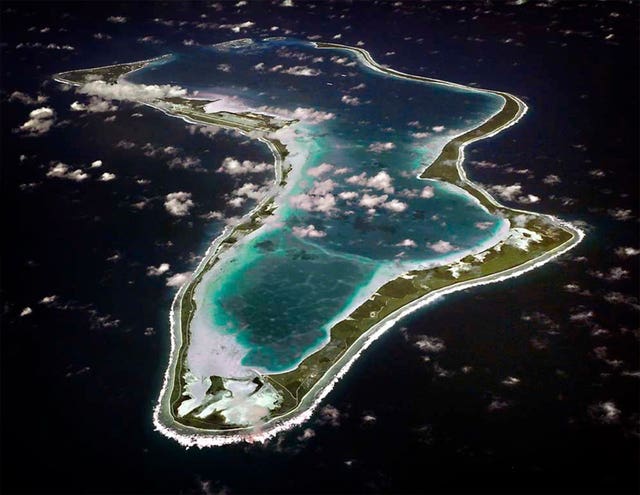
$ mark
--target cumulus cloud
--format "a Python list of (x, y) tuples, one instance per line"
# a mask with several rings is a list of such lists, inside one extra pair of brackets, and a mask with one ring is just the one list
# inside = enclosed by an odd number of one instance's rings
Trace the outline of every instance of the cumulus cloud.
[(255, 23), (251, 21), (245, 21), (245, 22), (234, 24), (221, 24), (218, 28), (224, 29), (228, 29), (235, 33), (239, 33), (241, 30), (246, 29), (253, 27)]
[(415, 346), (422, 351), (428, 353), (438, 353), (444, 351), (446, 348), (444, 341), (440, 338), (423, 335), (418, 338), (414, 343)]
[(544, 183), (548, 185), (554, 185), (558, 184), (562, 182), (559, 176), (554, 174), (550, 174), (545, 177), (544, 176), (543, 183)]
[(624, 279), (629, 278), (629, 271), (621, 267), (612, 267), (608, 272), (596, 271), (588, 271), (591, 275), (597, 278), (608, 281), (616, 281)]
[(404, 211), (408, 206), (407, 204), (397, 199), (393, 199), (383, 204), (382, 207), (390, 211), (398, 213)]
[(99, 168), (102, 166), (103, 162), (100, 160), (95, 160), (95, 161), (91, 163), (90, 168)]
[(47, 305), (55, 303), (57, 301), (58, 297), (57, 295), (52, 295), (50, 296), (46, 296), (42, 298), (39, 302), (40, 304), (44, 304)]
[(166, 279), (166, 285), (170, 287), (179, 287), (188, 281), (191, 275), (191, 272), (185, 272), (181, 273), (177, 273), (171, 276)]
[(233, 191), (232, 194), (236, 196), (250, 198), (250, 199), (259, 200), (264, 196), (268, 188), (262, 187), (253, 183), (245, 183), (239, 188)]
[(308, 169), (307, 172), (308, 175), (314, 177), (318, 177), (333, 170), (334, 166), (328, 163), (323, 163), (319, 165)]
[(304, 237), (315, 238), (321, 238), (326, 236), (326, 232), (319, 230), (312, 224), (308, 225), (309, 226), (303, 227), (295, 226), (292, 228), (293, 234), (299, 237), (306, 238)]
[(200, 165), (201, 161), (198, 157), (186, 156), (184, 157), (176, 157), (167, 162), (170, 168), (193, 169), (193, 170), (204, 171), (204, 170)]
[(438, 133), (442, 132), (445, 130), (445, 126), (441, 125), (437, 125), (439, 126), (434, 126), (432, 127), (432, 131)]
[(295, 207), (307, 211), (312, 211), (324, 213), (330, 213), (334, 211), (336, 202), (334, 194), (328, 193), (327, 194), (318, 196), (310, 194), (302, 194), (296, 195), (291, 198), (290, 203)]
[(632, 210), (627, 209), (616, 208), (607, 210), (607, 212), (610, 216), (616, 220), (621, 221), (625, 221), (629, 220), (633, 218)]
[(273, 165), (265, 162), (256, 162), (249, 160), (240, 161), (233, 157), (226, 157), (223, 161), (221, 165), (217, 170), (217, 172), (222, 172), (231, 175), (240, 175), (265, 172), (273, 168)]
[(32, 309), (30, 307), (26, 307), (21, 311), (20, 316), (21, 317), (23, 317), (29, 315), (33, 313)]
[(426, 199), (428, 199), (434, 197), (434, 188), (431, 186), (425, 186), (421, 192), (420, 197)]
[(311, 124), (317, 124), (335, 118), (335, 114), (306, 107), (297, 107), (293, 112), (287, 109), (275, 107), (263, 106), (256, 109), (262, 112), (279, 116), (287, 119), (296, 120)]
[(374, 209), (384, 204), (388, 197), (386, 194), (378, 196), (372, 195), (365, 193), (360, 200), (359, 205), (370, 209)]
[(46, 174), (47, 177), (63, 179), (79, 182), (83, 181), (89, 178), (89, 175), (80, 169), (78, 169), (71, 171), (68, 165), (61, 162), (56, 162), (58, 163), (52, 164), (50, 168)]
[(490, 186), (491, 191), (494, 192), (501, 198), (508, 201), (515, 201), (518, 196), (522, 193), (522, 189), (521, 184), (517, 183), (515, 184), (506, 186), (504, 185), (498, 185)]
[(340, 411), (335, 407), (329, 404), (328, 404), (320, 409), (320, 424), (329, 424), (335, 427), (340, 426), (341, 419), (342, 415)]
[(409, 247), (413, 248), (417, 247), (417, 243), (414, 240), (410, 239), (404, 239), (404, 240), (394, 245), (397, 247)]
[(589, 406), (589, 415), (595, 420), (599, 422), (609, 424), (616, 423), (619, 421), (621, 412), (613, 401), (606, 401)]
[(55, 113), (53, 109), (49, 107), (42, 107), (29, 112), (29, 120), (19, 127), (19, 131), (20, 131), (32, 136), (42, 135), (49, 131), (55, 122)]
[(167, 194), (164, 206), (169, 213), (174, 216), (185, 216), (189, 214), (189, 210), (194, 206), (194, 202), (191, 199), (191, 193), (181, 191)]
[(314, 77), (319, 75), (323, 72), (319, 69), (313, 68), (305, 66), (295, 66), (285, 69), (281, 70), (282, 73), (291, 75), (295, 76)]
[(346, 179), (347, 183), (380, 190), (386, 193), (393, 193), (394, 189), (391, 176), (385, 171), (382, 171), (372, 177), (368, 177), (366, 173), (364, 172), (358, 175), (352, 176)]
[(148, 102), (169, 97), (184, 97), (187, 93), (186, 89), (172, 85), (155, 85), (137, 84), (129, 82), (125, 80), (120, 80), (113, 85), (101, 80), (86, 83), (75, 91), (81, 94), (86, 94), (100, 97), (104, 99), (110, 99), (131, 101)]
[(619, 247), (615, 249), (615, 253), (618, 257), (622, 258), (626, 258), (634, 256), (640, 254), (640, 249), (639, 249), (632, 247)]
[(80, 112), (97, 113), (117, 111), (118, 107), (103, 99), (95, 96), (92, 96), (87, 104), (83, 104), (78, 101), (75, 101), (69, 106), (72, 111)]
[(355, 106), (357, 106), (361, 104), (360, 100), (358, 97), (354, 97), (347, 95), (343, 95), (341, 99), (342, 102), (348, 105)]
[(532, 194), (523, 194), (521, 183), (516, 183), (511, 185), (496, 185), (488, 186), (487, 189), (502, 199), (508, 201), (518, 202), (524, 204), (531, 204), (536, 203), (541, 199), (537, 196)]
[(150, 266), (147, 267), (146, 272), (147, 276), (160, 276), (164, 274), (170, 270), (170, 265), (167, 263), (161, 263), (158, 267)]
[(348, 201), (350, 201), (358, 198), (358, 193), (354, 191), (343, 191), (338, 194), (338, 198)]
[(105, 172), (101, 174), (101, 175), (98, 179), (98, 181), (107, 182), (111, 181), (116, 179), (116, 175), (112, 173), (106, 172)]
[(128, 18), (124, 16), (109, 16), (106, 21), (117, 24), (122, 24), (127, 22), (128, 20)]
[(39, 95), (35, 98), (23, 92), (19, 91), (13, 91), (9, 97), (9, 101), (18, 101), (26, 105), (31, 105), (44, 103), (49, 98), (43, 95)]
[(449, 242), (444, 240), (440, 240), (433, 243), (428, 243), (427, 246), (432, 250), (438, 253), (444, 254), (452, 251), (457, 248)]
[(396, 147), (394, 143), (390, 142), (375, 142), (371, 144), (370, 144), (368, 148), (371, 152), (379, 153), (391, 150), (395, 148)]

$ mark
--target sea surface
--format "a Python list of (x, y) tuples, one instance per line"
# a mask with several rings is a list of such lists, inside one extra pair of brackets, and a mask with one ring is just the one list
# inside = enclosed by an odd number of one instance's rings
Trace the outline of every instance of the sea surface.
[[(638, 493), (638, 255), (630, 254), (638, 249), (638, 4), (622, 2), (592, 3), (528, 2), (522, 5), (475, 3), (295, 3), (293, 8), (263, 2), (243, 4), (2, 3), (1, 11), (2, 89), (1, 188), (3, 223), (1, 286), (3, 309), (1, 334), (1, 486), (5, 493)], [(552, 214), (584, 226), (586, 240), (558, 261), (510, 281), (453, 294), (415, 313), (374, 343), (332, 392), (309, 422), (264, 445), (240, 445), (206, 450), (185, 449), (154, 431), (151, 418), (169, 355), (168, 311), (177, 287), (166, 285), (171, 276), (191, 271), (225, 222), (209, 212), (226, 212), (228, 197), (245, 181), (216, 171), (226, 157), (259, 162), (272, 160), (262, 144), (223, 130), (213, 133), (147, 108), (117, 101), (118, 111), (95, 113), (70, 111), (72, 102), (89, 100), (50, 81), (52, 73), (189, 51), (186, 44), (210, 45), (239, 38), (261, 38), (278, 35), (355, 44), (361, 40), (376, 60), (406, 72), (510, 92), (526, 101), (530, 111), (515, 127), (466, 149), (468, 176), (492, 189), (508, 205)], [(15, 131), (42, 105), (55, 110), (55, 125), (37, 137)], [(189, 192), (194, 205), (186, 217), (171, 217), (164, 206), (167, 193)], [(81, 182), (46, 176), (58, 160), (90, 176)], [(174, 156), (158, 151), (169, 146), (179, 149), (177, 156), (199, 158), (199, 168), (171, 168)], [(31, 103), (9, 98), (15, 90), (47, 101)], [(538, 203), (523, 205), (518, 198), (536, 194)], [(503, 186), (520, 185), (520, 193), (509, 196)], [(98, 181), (104, 171), (117, 175), (111, 182)], [(161, 276), (147, 268), (171, 265)], [(263, 183), (272, 176), (266, 172), (253, 180)], [(103, 160), (101, 169), (89, 168), (94, 160)]]
[[(267, 111), (283, 116), (310, 113), (289, 129), (309, 152), (305, 160), (295, 159), (287, 188), (277, 193), (278, 210), (258, 234), (233, 246), (233, 254), (203, 278), (205, 301), (198, 301), (199, 311), (207, 312), (208, 331), (235, 335), (247, 352), (241, 364), (277, 373), (295, 368), (301, 360), (326, 342), (332, 322), (367, 299), (381, 284), (411, 269), (483, 249), (509, 223), (488, 213), (476, 200), (459, 189), (436, 181), (420, 181), (417, 177), (451, 137), (478, 126), (502, 108), (505, 100), (491, 93), (387, 76), (362, 65), (351, 51), (317, 49), (309, 42), (287, 39), (264, 41), (247, 40), (236, 45), (223, 44), (212, 47), (190, 47), (130, 75), (128, 81), (144, 84), (177, 85), (200, 97), (231, 99), (236, 107)], [(257, 184), (251, 172), (243, 174), (247, 184), (269, 195), (268, 184)], [(253, 193), (246, 200), (239, 189), (231, 194), (255, 205), (262, 195)], [(380, 149), (381, 143), (391, 143), (391, 149)]]

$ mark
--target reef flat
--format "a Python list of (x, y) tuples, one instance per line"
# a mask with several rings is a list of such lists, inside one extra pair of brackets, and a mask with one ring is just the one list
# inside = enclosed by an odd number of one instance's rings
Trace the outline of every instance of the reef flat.
[[(171, 333), (170, 361), (153, 419), (157, 430), (185, 445), (210, 446), (236, 442), (264, 440), (307, 419), (315, 407), (370, 343), (403, 316), (450, 292), (514, 277), (545, 263), (576, 245), (584, 237), (580, 230), (552, 216), (505, 207), (467, 177), (463, 169), (464, 147), (477, 140), (487, 138), (518, 122), (528, 107), (514, 95), (405, 74), (380, 65), (364, 49), (328, 43), (300, 44), (271, 39), (271, 47), (304, 61), (311, 51), (330, 53), (335, 64), (371, 71), (366, 84), (375, 85), (376, 77), (444, 88), (456, 98), (484, 97), (493, 110), (481, 110), (480, 101), (474, 118), (461, 121), (460, 130), (435, 141), (441, 125), (412, 135), (433, 139), (431, 151), (440, 148), (436, 156), (422, 151), (422, 164), (393, 175), (393, 165), (376, 163), (381, 169), (374, 177), (367, 168), (359, 169), (353, 157), (363, 158), (366, 151), (381, 156), (401, 147), (400, 141), (361, 140), (352, 155), (332, 155), (348, 166), (341, 168), (315, 159), (312, 148), (333, 132), (339, 137), (329, 143), (337, 150), (349, 144), (341, 129), (329, 126), (337, 112), (313, 110), (303, 107), (285, 109), (239, 100), (236, 95), (209, 93), (200, 98), (174, 87), (158, 97), (135, 100), (193, 124), (227, 127), (266, 144), (274, 156), (274, 182), (261, 188), (259, 198), (252, 210), (215, 239), (189, 281), (176, 293), (170, 313)], [(287, 355), (288, 340), (281, 346), (260, 340), (272, 331), (246, 323), (260, 320), (254, 313), (246, 317), (247, 298), (257, 292), (246, 283), (237, 295), (223, 284), (235, 286), (249, 274), (274, 274), (263, 267), (279, 260), (282, 252), (288, 256), (283, 269), (311, 270), (330, 262), (346, 278), (336, 280), (347, 288), (325, 320), (306, 307), (298, 314), (327, 331), (295, 335), (299, 348), (293, 357)], [(406, 250), (380, 255), (359, 247), (345, 250), (345, 242), (320, 243), (354, 216), (368, 226), (343, 237), (355, 241), (358, 233), (369, 232), (380, 218), (395, 237), (385, 246), (417, 250), (414, 231), (401, 232), (399, 216), (411, 213), (412, 201), (427, 200), (435, 194), (448, 198), (456, 208), (474, 209), (480, 231), (490, 224), (495, 231), (485, 234), (474, 232), (466, 242), (459, 233), (459, 247), (433, 236), (430, 250), (447, 256), (421, 258), (419, 253), (401, 262)], [(126, 83), (130, 74), (170, 61), (171, 55), (152, 60), (57, 74), (56, 80), (82, 88), (98, 81), (110, 87), (103, 94), (113, 93), (113, 87)], [(216, 48), (218, 53), (261, 50), (249, 39)], [(353, 174), (344, 183), (360, 185), (360, 191), (339, 189), (337, 169)], [(278, 71), (306, 75), (317, 74), (321, 71), (297, 66)], [(342, 101), (354, 106), (362, 105), (365, 99), (344, 95)], [(402, 183), (420, 182), (424, 189), (399, 189)], [(286, 287), (261, 307), (267, 313)], [(243, 328), (259, 334), (243, 341)], [(413, 153), (420, 146), (412, 142), (405, 145)], [(321, 182), (323, 171), (336, 174)], [(396, 158), (415, 161), (414, 155), (408, 154)], [(332, 289), (330, 279), (317, 278)], [(291, 286), (305, 287), (292, 277)], [(250, 279), (257, 288), (264, 280)], [(218, 322), (225, 311), (231, 316)], [(358, 206), (368, 209), (359, 214)]]

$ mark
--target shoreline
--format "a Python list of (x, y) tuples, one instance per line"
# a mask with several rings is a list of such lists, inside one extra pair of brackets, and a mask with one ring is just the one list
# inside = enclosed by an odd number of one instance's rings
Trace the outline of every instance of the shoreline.
[[(187, 282), (175, 293), (169, 314), (171, 341), (169, 362), (163, 377), (163, 385), (153, 412), (153, 422), (156, 430), (186, 447), (197, 446), (201, 448), (241, 442), (266, 441), (281, 432), (305, 422), (335, 385), (348, 371), (365, 349), (386, 331), (407, 315), (425, 306), (447, 294), (516, 277), (545, 264), (577, 245), (584, 237), (584, 232), (568, 223), (549, 215), (503, 206), (479, 185), (469, 180), (463, 167), (464, 149), (470, 143), (493, 136), (516, 123), (526, 114), (528, 107), (518, 98), (507, 93), (462, 85), (437, 79), (411, 75), (378, 65), (366, 49), (335, 44), (314, 42), (316, 48), (340, 49), (355, 53), (360, 63), (369, 69), (395, 77), (443, 85), (468, 91), (491, 93), (500, 96), (505, 102), (500, 110), (474, 128), (451, 137), (438, 156), (418, 173), (417, 180), (437, 180), (461, 188), (460, 193), (469, 195), (488, 211), (498, 210), (505, 221), (507, 232), (511, 229), (510, 215), (517, 213), (533, 217), (571, 235), (569, 239), (515, 266), (433, 289), (392, 310), (375, 321), (358, 335), (331, 363), (299, 398), (297, 388), (295, 398), (286, 386), (277, 381), (292, 370), (260, 376), (290, 393), (296, 402), (295, 407), (275, 415), (259, 426), (220, 428), (199, 428), (182, 423), (174, 417), (173, 400), (176, 390), (181, 394), (183, 389), (176, 387), (183, 374), (183, 354), (189, 341), (190, 322), (195, 310), (195, 292), (203, 277), (215, 262), (225, 241), (248, 222), (252, 223), (270, 202), (276, 202), (284, 182), (284, 164), (288, 151), (282, 152), (278, 145), (283, 146), (282, 142), (263, 136), (250, 135), (234, 126), (200, 121), (148, 102), (140, 102), (166, 114), (196, 125), (215, 125), (233, 129), (250, 138), (259, 140), (269, 147), (274, 158), (275, 179), (268, 193), (251, 210), (232, 225), (226, 225), (222, 233), (211, 242), (202, 259)], [(388, 281), (370, 296), (332, 319), (326, 340), (305, 356), (298, 366), (326, 348), (334, 340), (333, 329), (377, 296), (380, 290), (412, 273), (425, 273), (434, 268), (430, 266), (407, 271)], [(153, 62), (170, 56), (170, 54), (144, 61), (106, 66), (104, 68), (145, 64), (127, 73), (138, 70)], [(471, 253), (457, 253), (455, 260), (445, 260), (434, 265), (443, 268), (459, 263)], [(72, 71), (56, 74), (54, 79), (59, 82), (76, 86), (81, 84), (59, 77)], [(501, 240), (497, 234), (485, 243), (495, 247), (505, 240), (503, 231)], [(251, 235), (265, 224), (260, 224), (244, 234), (243, 239)], [(487, 249), (486, 245), (469, 250), (479, 253)], [(455, 150), (455, 167), (451, 167), (452, 158), (446, 158)], [(184, 322), (185, 301), (189, 312)], [(502, 122), (505, 113), (508, 118)], [(453, 168), (455, 175), (449, 175)]]
[[(283, 414), (270, 419), (260, 426), (232, 428), (225, 430), (201, 429), (185, 425), (172, 418), (165, 425), (166, 418), (161, 417), (161, 399), (154, 410), (154, 423), (158, 431), (187, 447), (196, 446), (201, 448), (241, 442), (264, 442), (281, 432), (305, 422), (341, 377), (345, 375), (361, 354), (374, 341), (386, 331), (407, 315), (448, 294), (477, 286), (490, 284), (516, 277), (545, 264), (571, 249), (584, 238), (584, 233), (579, 229), (552, 216), (503, 206), (480, 186), (469, 180), (463, 167), (464, 149), (470, 143), (493, 136), (516, 123), (526, 114), (528, 107), (519, 99), (507, 93), (470, 87), (435, 79), (408, 75), (392, 69), (388, 70), (378, 65), (366, 50), (339, 45), (327, 44), (327, 48), (340, 48), (353, 51), (362, 56), (367, 67), (394, 76), (441, 84), (467, 90), (491, 92), (503, 98), (505, 102), (501, 110), (472, 130), (452, 137), (448, 144), (467, 133), (479, 129), (505, 110), (509, 98), (516, 103), (518, 109), (514, 117), (482, 134), (466, 140), (457, 147), (456, 169), (463, 183), (476, 191), (495, 208), (545, 218), (571, 234), (571, 238), (553, 249), (516, 267), (500, 271), (475, 279), (452, 284), (433, 291), (398, 309), (382, 319), (359, 337), (303, 396), (295, 408)], [(418, 174), (418, 179), (428, 179), (428, 170), (438, 161), (438, 157)], [(268, 376), (276, 379), (280, 373)], [(175, 301), (180, 302), (177, 293)], [(480, 199), (473, 197), (481, 203)]]

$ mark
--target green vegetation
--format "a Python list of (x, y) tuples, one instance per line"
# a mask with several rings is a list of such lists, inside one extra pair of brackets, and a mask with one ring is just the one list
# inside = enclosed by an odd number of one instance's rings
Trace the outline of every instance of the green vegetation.
[[(142, 68), (151, 62), (151, 60), (108, 66), (82, 70), (77, 70), (60, 73), (55, 76), (72, 84), (76, 84), (80, 85), (95, 80), (102, 80), (110, 84), (116, 83), (118, 79), (129, 73)], [(153, 60), (158, 60), (167, 56), (165, 56)]]
[[(503, 273), (521, 266), (559, 248), (575, 237), (569, 230), (553, 223), (544, 216), (533, 214), (523, 216), (522, 212), (512, 210), (496, 203), (477, 186), (465, 178), (458, 162), (464, 145), (496, 132), (519, 117), (522, 107), (517, 99), (506, 93), (494, 92), (504, 98), (505, 103), (501, 111), (479, 126), (447, 143), (437, 158), (420, 176), (424, 179), (435, 179), (450, 183), (462, 188), (476, 199), (491, 212), (511, 220), (520, 217), (523, 228), (540, 237), (538, 242), (531, 241), (525, 250), (504, 241), (477, 255), (471, 255), (452, 265), (413, 271), (383, 285), (377, 292), (345, 318), (330, 329), (330, 339), (326, 345), (303, 360), (295, 370), (263, 377), (271, 383), (284, 398), (277, 410), (272, 411), (272, 418), (278, 418), (294, 410), (312, 389), (347, 352), (358, 339), (387, 317), (403, 307), (424, 297), (437, 290), (463, 282), (468, 282)], [(209, 417), (203, 422), (208, 430), (224, 429), (229, 426), (220, 422), (220, 416)], [(357, 50), (369, 61), (375, 64), (365, 50)], [(424, 81), (431, 79), (403, 75), (403, 77)], [(339, 45), (319, 43), (320, 47), (343, 47)], [(287, 171), (283, 171), (283, 181), (286, 177)], [(248, 228), (252, 229), (258, 225), (251, 224)], [(398, 73), (389, 69), (389, 73)]]
[[(267, 382), (281, 393), (282, 402), (272, 414), (273, 420), (293, 411), (313, 388), (349, 351), (357, 340), (387, 317), (403, 307), (443, 288), (500, 274), (534, 261), (572, 241), (575, 236), (570, 230), (542, 215), (527, 214), (499, 205), (477, 186), (466, 179), (459, 163), (462, 148), (467, 144), (498, 131), (518, 118), (522, 110), (520, 101), (507, 93), (493, 92), (506, 100), (503, 108), (486, 122), (447, 143), (435, 161), (421, 174), (421, 178), (444, 181), (464, 189), (492, 213), (518, 223), (531, 238), (526, 250), (517, 247), (508, 239), (475, 256), (471, 255), (454, 264), (414, 271), (388, 282), (349, 315), (330, 329), (330, 339), (326, 345), (303, 360), (295, 370), (256, 378), (257, 392)], [(186, 365), (185, 358), (190, 342), (190, 327), (196, 308), (194, 294), (205, 273), (219, 261), (221, 253), (250, 233), (261, 227), (276, 207), (274, 198), (269, 198), (243, 223), (234, 227), (219, 243), (216, 249), (179, 298), (176, 315), (180, 340), (173, 371), (170, 398), (170, 412), (176, 422), (202, 430), (228, 430), (236, 427), (225, 423), (223, 415), (215, 413), (203, 419), (195, 416), (205, 408), (206, 403), (183, 417), (178, 416), (178, 409), (184, 399)], [(261, 139), (269, 144), (276, 158), (276, 167), (281, 167), (280, 187), (285, 185), (291, 167), (283, 163), (289, 152), (282, 142), (267, 137), (268, 134), (294, 122), (251, 112), (237, 113), (221, 112), (205, 113), (204, 106), (212, 101), (175, 97), (156, 101), (155, 105), (170, 113), (204, 125), (215, 125), (239, 130), (248, 133), (258, 132)], [(103, 80), (111, 84), (130, 72), (145, 67), (150, 61), (60, 73), (56, 77), (70, 84), (83, 84), (92, 80)], [(377, 65), (365, 50), (329, 43), (317, 43), (318, 48), (337, 48), (356, 51), (368, 62), (385, 72), (409, 79), (449, 84), (438, 80), (405, 74)], [(226, 393), (222, 377), (211, 376), (207, 395)], [(270, 249), (266, 244), (260, 248)]]

